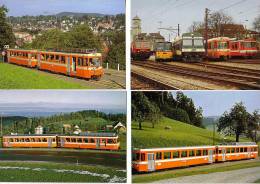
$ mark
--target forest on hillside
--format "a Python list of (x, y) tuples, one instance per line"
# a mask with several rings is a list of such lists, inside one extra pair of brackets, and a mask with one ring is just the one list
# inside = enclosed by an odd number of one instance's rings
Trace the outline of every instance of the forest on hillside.
[(114, 125), (119, 122), (126, 125), (126, 114), (108, 114), (94, 110), (85, 110), (82, 111), (67, 113), (56, 114), (51, 116), (45, 117), (16, 117), (18, 116), (10, 117), (3, 117), (3, 134), (17, 133), (20, 134), (32, 134), (35, 132), (35, 128), (40, 125), (44, 127), (44, 133), (49, 134), (60, 134), (64, 133), (64, 124), (71, 125), (71, 132), (73, 131), (73, 127), (77, 125), (82, 131), (89, 131), (98, 132), (103, 131), (101, 132), (112, 131), (106, 129), (106, 125)]

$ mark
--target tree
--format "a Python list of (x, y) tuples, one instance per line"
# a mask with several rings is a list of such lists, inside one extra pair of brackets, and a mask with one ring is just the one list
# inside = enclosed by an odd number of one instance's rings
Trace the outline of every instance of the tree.
[(0, 48), (1, 50), (4, 46), (5, 45), (10, 45), (8, 46), (13, 47), (15, 44), (15, 37), (13, 33), (11, 25), (7, 23), (6, 16), (8, 10), (5, 6), (1, 6), (0, 9)]
[(260, 32), (260, 15), (257, 16), (259, 17), (256, 17), (253, 23), (253, 27), (255, 31)]
[(257, 131), (259, 126), (260, 120), (260, 115), (258, 111), (256, 110), (251, 114), (249, 114), (248, 123), (247, 132), (247, 136), (252, 140), (256, 142), (257, 142)]
[(247, 122), (249, 118), (249, 114), (246, 109), (246, 108), (241, 101), (240, 103), (236, 103), (231, 109), (230, 112), (225, 112), (220, 118), (218, 124), (217, 122), (218, 132), (223, 131), (232, 135), (233, 134), (235, 134), (236, 138), (236, 142), (239, 142), (239, 138), (241, 134), (246, 132), (247, 128)]

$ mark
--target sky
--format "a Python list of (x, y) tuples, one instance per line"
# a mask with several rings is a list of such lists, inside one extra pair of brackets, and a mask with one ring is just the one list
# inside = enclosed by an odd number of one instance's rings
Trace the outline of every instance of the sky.
[[(206, 116), (217, 116), (222, 115), (225, 111), (229, 111), (233, 106), (235, 103), (240, 102), (242, 101), (247, 109), (247, 111), (251, 113), (255, 110), (259, 109), (260, 112), (260, 102), (259, 104), (260, 96), (260, 91), (184, 91), (184, 94), (193, 99), (195, 106), (197, 107), (201, 106), (203, 109), (203, 115)], [(175, 93), (172, 94), (175, 96)]]
[(121, 13), (125, 13), (125, 0), (0, 0), (0, 6), (4, 4), (9, 10), (8, 16), (12, 16), (35, 15), (40, 15), (55, 14), (66, 11), (67, 12), (91, 13), (99, 13), (112, 15)]
[[(222, 11), (233, 17), (235, 22), (243, 24), (248, 28), (252, 28), (252, 23), (256, 17), (260, 14), (260, 0), (131, 0), (131, 16), (132, 18), (137, 15), (141, 18), (142, 22), (142, 31), (147, 33), (152, 32), (158, 32), (160, 27), (167, 28), (171, 27), (176, 28), (179, 23), (180, 25), (181, 33), (186, 32), (193, 21), (203, 21), (205, 13), (205, 8), (209, 8), (210, 12), (225, 9)], [(176, 35), (176, 33), (171, 33), (167, 31), (161, 30), (161, 34), (168, 40), (170, 34), (171, 41)]]
[(30, 115), (34, 114), (35, 116), (45, 114), (48, 112), (52, 114), (56, 112), (72, 112), (74, 111), (91, 109), (114, 113), (116, 112), (125, 113), (126, 111), (126, 93), (119, 91), (66, 91), (58, 90), (54, 91), (34, 90), (0, 90), (0, 112), (4, 115)]

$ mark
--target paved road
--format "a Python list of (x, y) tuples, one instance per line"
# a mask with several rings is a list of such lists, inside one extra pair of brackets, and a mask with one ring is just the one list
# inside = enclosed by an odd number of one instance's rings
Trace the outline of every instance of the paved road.
[(180, 177), (172, 179), (170, 179), (158, 181), (155, 183), (252, 183), (258, 179), (260, 179), (260, 167), (254, 167), (252, 168), (251, 168), (236, 170), (224, 172), (220, 172), (207, 174), (203, 174), (190, 176)]

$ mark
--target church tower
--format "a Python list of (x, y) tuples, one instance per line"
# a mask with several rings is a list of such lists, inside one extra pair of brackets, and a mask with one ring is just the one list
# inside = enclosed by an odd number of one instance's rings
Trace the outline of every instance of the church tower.
[(132, 20), (132, 24), (131, 35), (131, 39), (132, 41), (135, 37), (137, 35), (141, 33), (141, 19), (137, 16), (135, 16)]

